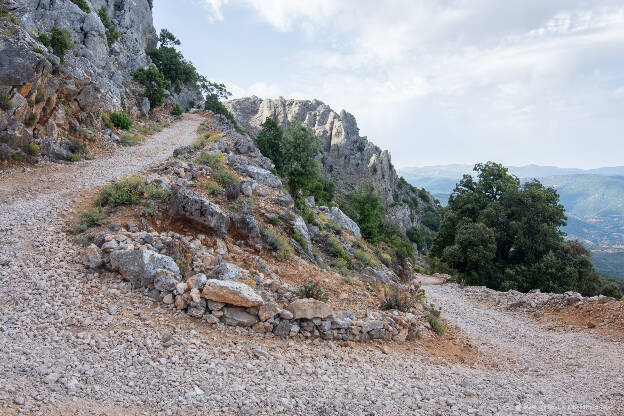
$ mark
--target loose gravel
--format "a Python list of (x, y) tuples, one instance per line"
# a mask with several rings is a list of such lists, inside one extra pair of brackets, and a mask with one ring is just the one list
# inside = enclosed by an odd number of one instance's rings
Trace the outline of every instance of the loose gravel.
[(217, 328), (157, 303), (113, 276), (87, 273), (77, 262), (79, 249), (65, 232), (66, 220), (80, 191), (146, 168), (169, 157), (175, 147), (192, 142), (201, 117), (189, 114), (139, 147), (121, 149), (113, 155), (75, 165), (50, 166), (0, 176), (0, 274), (0, 414), (91, 415), (165, 414), (204, 415), (391, 415), (422, 414), (455, 415), (544, 415), (615, 415), (624, 413), (624, 349), (621, 343), (581, 332), (550, 331), (518, 313), (487, 309), (463, 297), (459, 288), (449, 285), (426, 285), (429, 299), (443, 307), (443, 316), (465, 332), (488, 359), (497, 363), (497, 370), (475, 363), (451, 365), (423, 354), (418, 348), (409, 353), (383, 353), (375, 345), (353, 348), (332, 342), (280, 340), (239, 333), (235, 329)]

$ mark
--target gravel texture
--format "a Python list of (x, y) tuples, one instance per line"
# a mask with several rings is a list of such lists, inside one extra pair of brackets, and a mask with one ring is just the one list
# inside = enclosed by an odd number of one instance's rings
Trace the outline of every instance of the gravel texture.
[(80, 190), (100, 185), (111, 179), (143, 169), (167, 158), (175, 147), (192, 142), (201, 117), (189, 115), (136, 148), (123, 148), (113, 155), (74, 165), (46, 166), (0, 176), (0, 291), (0, 414), (90, 415), (165, 414), (241, 415), (395, 415), (418, 414), (459, 415), (472, 414), (533, 415), (615, 415), (624, 413), (624, 349), (622, 344), (579, 331), (563, 332), (540, 326), (520, 313), (488, 309), (463, 296), (458, 286), (427, 284), (426, 291), (431, 300), (443, 308), (443, 316), (463, 330), (479, 348), (485, 362), (497, 364), (494, 368), (479, 361), (452, 365), (426, 355), (417, 348), (410, 352), (379, 349), (375, 344), (353, 347), (326, 341), (305, 342), (266, 338), (208, 324), (150, 300), (144, 292), (134, 290), (115, 276), (88, 274), (78, 262), (79, 249), (64, 232), (68, 213)]

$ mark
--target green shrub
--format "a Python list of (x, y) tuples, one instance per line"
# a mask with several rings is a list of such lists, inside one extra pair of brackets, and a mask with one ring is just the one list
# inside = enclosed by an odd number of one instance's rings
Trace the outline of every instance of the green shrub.
[(80, 213), (80, 224), (75, 227), (75, 231), (85, 231), (89, 228), (101, 225), (105, 217), (100, 211), (99, 207), (95, 207), (88, 210), (84, 211)]
[(326, 243), (325, 247), (328, 253), (332, 258), (337, 259), (343, 259), (350, 267), (351, 263), (351, 260), (339, 239), (332, 235), (327, 234), (325, 242)]
[(293, 239), (305, 250), (307, 249), (307, 244), (306, 240), (298, 233), (296, 231), (293, 235)]
[(133, 146), (137, 145), (139, 140), (137, 136), (133, 134), (124, 134), (124, 135), (120, 137), (119, 142), (121, 145), (126, 146)]
[(310, 281), (308, 284), (304, 285), (297, 290), (296, 295), (302, 298), (309, 298), (318, 300), (324, 302), (326, 302), (330, 299), (325, 289), (320, 285), (318, 281)]
[(371, 254), (366, 251), (362, 249), (356, 249), (354, 253), (354, 257), (365, 267), (373, 265), (378, 266), (382, 265), (381, 264), (378, 260), (374, 258)]
[(125, 113), (121, 112), (121, 113), (114, 112), (110, 114), (110, 119), (114, 126), (123, 130), (129, 130), (132, 126), (133, 123), (130, 117)]
[(406, 312), (415, 307), (424, 300), (424, 291), (420, 288), (400, 288), (396, 286), (389, 287), (385, 286), (381, 294), (382, 300), (380, 307), (381, 310), (398, 310), (404, 312)]
[(175, 116), (180, 116), (182, 113), (183, 115), (183, 110), (181, 106), (180, 105), (176, 103), (174, 106), (172, 111), (171, 114)]
[(287, 238), (273, 227), (271, 226), (267, 226), (260, 229), (262, 240), (267, 248), (268, 248), (275, 252), (276, 258), (280, 261), (284, 261), (290, 258), (293, 254), (293, 250)]
[(4, 110), (5, 111), (9, 111), (11, 108), (12, 107), (10, 98), (8, 95), (4, 94), (0, 94), (0, 109)]
[(21, 162), (25, 161), (25, 158), (23, 154), (15, 152), (17, 153), (11, 153), (11, 159), (15, 160), (13, 161)]
[(87, 157), (88, 153), (86, 144), (80, 140), (76, 138), (72, 138), (68, 149), (72, 155), (70, 161), (77, 161), (84, 157)]
[(106, 30), (107, 41), (109, 48), (118, 40), (120, 35), (116, 25), (110, 18), (108, 15), (108, 9), (106, 5), (103, 5), (98, 11), (98, 15)]
[(239, 187), (239, 181), (238, 177), (224, 166), (226, 159), (225, 155), (219, 152), (201, 152), (200, 156), (194, 160), (195, 163), (200, 164), (204, 164), (208, 166), (212, 169), (212, 174), (220, 185), (227, 190), (228, 187)]
[(183, 86), (193, 87), (198, 85), (202, 78), (197, 72), (192, 63), (186, 60), (182, 54), (173, 47), (180, 44), (180, 41), (166, 29), (161, 29), (158, 48), (147, 52), (148, 55), (156, 67), (160, 71), (176, 93), (180, 92)]
[(330, 263), (331, 267), (341, 272), (345, 271), (348, 267), (348, 262), (343, 258), (333, 258)]
[(90, 8), (86, 0), (71, 0), (72, 2), (73, 3), (77, 5), (82, 11), (86, 13), (90, 13)]
[(102, 116), (102, 120), (104, 127), (108, 129), (112, 129), (113, 127), (113, 125), (111, 121), (110, 116), (109, 114), (103, 113)]
[(27, 119), (25, 121), (25, 125), (28, 127), (33, 127), (36, 123), (38, 119), (37, 114), (33, 112), (31, 112)]
[(193, 144), (199, 148), (203, 148), (210, 143), (217, 139), (221, 137), (219, 134), (205, 134), (200, 138), (196, 140)]
[(619, 299), (623, 296), (622, 295), (620, 288), (616, 283), (608, 283), (600, 290), (600, 294), (610, 297), (614, 298)]
[(66, 52), (75, 46), (71, 40), (71, 35), (70, 31), (66, 28), (60, 28), (55, 26), (52, 30), (50, 35), (43, 33), (39, 35), (38, 40), (47, 47), (52, 47), (54, 54), (60, 58), (61, 62), (64, 62), (64, 57)]
[(202, 181), (198, 183), (201, 187), (205, 189), (207, 193), (211, 195), (215, 195), (219, 194), (223, 192), (223, 187), (218, 184), (218, 183), (211, 181)]
[(133, 78), (144, 87), (143, 96), (149, 99), (151, 108), (155, 108), (161, 106), (165, 97), (165, 88), (168, 88), (169, 83), (165, 78), (163, 74), (155, 65), (151, 64), (146, 68), (141, 68), (133, 73)]
[(429, 319), (429, 323), (432, 329), (436, 334), (440, 336), (444, 335), (447, 329), (445, 324), (437, 317), (433, 315), (430, 315)]
[(96, 204), (100, 206), (108, 205), (114, 207), (125, 205), (134, 205), (147, 198), (152, 199), (163, 199), (167, 194), (164, 188), (156, 184), (147, 184), (145, 180), (138, 176), (134, 176), (118, 181), (114, 181), (100, 190)]
[(35, 143), (29, 143), (23, 146), (23, 151), (27, 154), (31, 155), (32, 156), (39, 154), (41, 150), (39, 145)]

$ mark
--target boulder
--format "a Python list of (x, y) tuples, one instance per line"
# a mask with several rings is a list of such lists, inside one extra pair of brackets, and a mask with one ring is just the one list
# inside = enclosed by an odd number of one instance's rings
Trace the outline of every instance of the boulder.
[(259, 307), (258, 312), (258, 316), (261, 322), (262, 321), (267, 321), (267, 320), (272, 318), (278, 314), (279, 310), (276, 305), (276, 304), (272, 302), (268, 302)]
[(310, 248), (311, 246), (310, 235), (309, 235), (307, 226), (305, 222), (301, 216), (297, 215), (292, 223), (293, 227), (293, 231), (299, 235), (306, 243), (306, 247), (304, 249)]
[(235, 224), (238, 231), (242, 236), (247, 238), (260, 235), (260, 231), (258, 223), (253, 215), (233, 215), (232, 218)]
[(287, 337), (290, 333), (292, 326), (291, 322), (290, 322), (286, 320), (282, 320), (275, 328), (273, 332), (276, 336), (283, 337)]
[(219, 237), (226, 237), (230, 221), (229, 216), (222, 212), (220, 208), (197, 193), (182, 186), (174, 186), (172, 192), (170, 199), (170, 212), (172, 216), (186, 219), (206, 227), (215, 232)]
[(330, 213), (331, 219), (339, 225), (344, 229), (350, 232), (357, 237), (361, 237), (361, 232), (359, 226), (350, 218), (345, 214), (337, 207), (332, 207)]
[(255, 316), (246, 312), (244, 309), (236, 307), (223, 307), (224, 316), (224, 320), (226, 324), (234, 326), (248, 327), (258, 323), (258, 318)]
[(172, 258), (155, 252), (150, 250), (141, 249), (139, 250), (119, 250), (112, 252), (110, 258), (112, 269), (121, 273), (123, 277), (130, 281), (134, 287), (141, 287), (151, 284), (159, 269), (168, 270), (178, 277), (180, 274), (179, 268)]
[(332, 312), (330, 308), (326, 303), (310, 298), (303, 299), (297, 299), (288, 306), (287, 310), (291, 312), (295, 319), (312, 319), (319, 318), (324, 319), (330, 316)]
[(251, 164), (245, 167), (244, 173), (248, 176), (254, 179), (261, 184), (274, 188), (279, 188), (282, 184), (281, 180), (274, 174), (267, 170)]
[(383, 329), (383, 322), (380, 320), (367, 320), (369, 321), (365, 321), (363, 326), (362, 329), (363, 332), (367, 332), (380, 329)]
[(70, 160), (73, 154), (68, 150), (62, 147), (56, 143), (48, 139), (39, 139), (39, 145), (41, 150), (41, 154), (53, 160), (62, 160), (60, 161)]
[(251, 288), (245, 284), (238, 282), (226, 280), (209, 279), (206, 283), (202, 292), (201, 296), (212, 301), (225, 303), (243, 307), (248, 307), (259, 306), (263, 304), (262, 298)]
[(97, 268), (103, 264), (103, 260), (101, 256), (101, 253), (99, 249), (95, 244), (92, 244), (84, 250), (81, 255), (81, 260), (84, 265), (89, 268)]
[(211, 276), (212, 279), (223, 280), (236, 281), (243, 274), (243, 270), (236, 265), (231, 263), (220, 263), (215, 269), (212, 273)]
[(172, 271), (161, 269), (156, 271), (154, 278), (154, 287), (160, 291), (165, 292), (173, 292), (176, 288), (177, 281), (176, 280), (176, 276)]
[(3, 142), (7, 144), (11, 147), (16, 148), (24, 146), (32, 142), (33, 138), (32, 134), (23, 124), (16, 120), (12, 120), (4, 131), (0, 132), (0, 142)]

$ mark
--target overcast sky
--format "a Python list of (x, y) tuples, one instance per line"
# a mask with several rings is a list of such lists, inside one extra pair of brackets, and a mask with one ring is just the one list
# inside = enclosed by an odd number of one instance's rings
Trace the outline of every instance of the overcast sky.
[(356, 115), (361, 135), (390, 150), (394, 164), (400, 167), (495, 160), (510, 165), (536, 164), (586, 168), (624, 164), (624, 2), (606, 0), (408, 0), (402, 1), (328, 0), (154, 0), (154, 22), (157, 29), (167, 27), (182, 40), (182, 50), (202, 74), (213, 80), (225, 82), (236, 97), (248, 96), (320, 99), (337, 111), (343, 109)]

